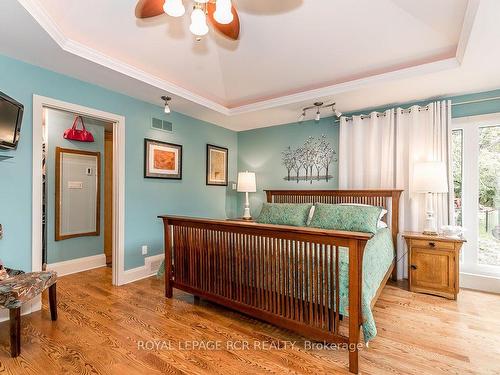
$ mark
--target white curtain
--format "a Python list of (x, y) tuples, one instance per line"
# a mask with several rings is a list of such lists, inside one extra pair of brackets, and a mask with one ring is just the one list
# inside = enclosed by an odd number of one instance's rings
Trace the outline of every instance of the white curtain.
[[(339, 156), (339, 189), (391, 189), (396, 188), (404, 190), (400, 204), (400, 231), (423, 231), (425, 200), (424, 194), (412, 193), (412, 180), (413, 164), (417, 161), (442, 161), (450, 165), (449, 147), (451, 116), (451, 103), (448, 101), (432, 102), (427, 107), (413, 106), (408, 111), (400, 108), (388, 110), (383, 114), (371, 113), (369, 117), (353, 116), (352, 120), (342, 117), (340, 123)], [(449, 223), (449, 215), (451, 194), (435, 195), (434, 205), (438, 228)], [(398, 278), (407, 277), (407, 264), (406, 248), (400, 237), (397, 251), (398, 267)], [(450, 193), (451, 191), (451, 177), (449, 172), (448, 177)]]
[(383, 114), (373, 112), (368, 116), (354, 116), (349, 120), (345, 117), (341, 117), (340, 122), (339, 147), (339, 189), (363, 189), (392, 188), (395, 184), (395, 121), (394, 110), (390, 109)]

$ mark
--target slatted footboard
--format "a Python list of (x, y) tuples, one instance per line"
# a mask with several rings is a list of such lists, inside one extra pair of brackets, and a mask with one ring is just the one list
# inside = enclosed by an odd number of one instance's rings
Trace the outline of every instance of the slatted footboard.
[[(349, 370), (354, 373), (358, 373), (358, 359), (357, 344), (360, 339), (362, 267), (363, 252), (367, 241), (371, 238), (371, 234), (251, 223), (167, 216), (161, 216), (164, 222), (165, 254), (166, 265), (165, 280), (166, 285), (165, 296), (172, 298), (172, 288), (177, 288), (281, 327), (292, 330), (314, 340), (349, 344)], [(341, 272), (339, 268), (343, 251), (348, 258), (349, 318), (348, 329), (341, 331), (338, 310), (340, 303), (339, 291)]]

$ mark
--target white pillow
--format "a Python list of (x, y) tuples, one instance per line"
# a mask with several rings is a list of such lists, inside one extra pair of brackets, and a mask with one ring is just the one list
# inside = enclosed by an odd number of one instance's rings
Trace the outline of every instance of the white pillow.
[[(387, 228), (388, 226), (382, 219), (388, 212), (387, 210), (382, 208), (377, 225), (377, 227), (378, 229), (383, 228)], [(373, 205), (354, 203), (339, 203), (339, 205), (343, 205), (360, 206), (371, 206)]]
[(314, 213), (315, 209), (315, 205), (313, 204), (311, 208), (307, 219), (306, 226), (309, 226), (312, 220)]

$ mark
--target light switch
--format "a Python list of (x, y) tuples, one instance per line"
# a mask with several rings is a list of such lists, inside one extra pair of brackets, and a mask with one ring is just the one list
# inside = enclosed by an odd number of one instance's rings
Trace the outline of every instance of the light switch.
[(83, 182), (79, 181), (68, 181), (68, 189), (83, 189)]

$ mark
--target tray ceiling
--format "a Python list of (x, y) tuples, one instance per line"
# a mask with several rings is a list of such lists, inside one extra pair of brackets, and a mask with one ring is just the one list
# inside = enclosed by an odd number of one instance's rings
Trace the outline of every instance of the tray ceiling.
[[(385, 85), (390, 91), (379, 95), (386, 100), (401, 90), (401, 82), (433, 75), (447, 77), (450, 73), (461, 69), (473, 27), (476, 23), (480, 0), (421, 0), (417, 2), (410, 0), (284, 0), (271, 3), (267, 0), (233, 0), (239, 12), (242, 26), (239, 42), (230, 41), (212, 31), (198, 43), (189, 31), (189, 16), (176, 19), (163, 15), (152, 19), (138, 20), (134, 17), (135, 0), (65, 0), (64, 5), (58, 0), (7, 0), (0, 5), (2, 28), (20, 29), (21, 25), (11, 17), (16, 12), (23, 28), (15, 38), (24, 39), (22, 47), (28, 49), (37, 37), (47, 50), (56, 50), (73, 68), (42, 58), (35, 62), (36, 53), (9, 49), (8, 42), (0, 51), (49, 68), (115, 89), (120, 88), (128, 94), (158, 104), (162, 92), (174, 96), (173, 108), (196, 117), (238, 130), (293, 121), (302, 105), (319, 98), (336, 99), (342, 111), (383, 104), (364, 94), (365, 103), (352, 97), (353, 93), (378, 91)], [(421, 79), (412, 92), (403, 94), (401, 100), (419, 99), (418, 94), (439, 95), (458, 91), (445, 85), (441, 92), (423, 86)], [(483, 0), (485, 13), (495, 0)], [(139, 92), (131, 93), (132, 86)]]

